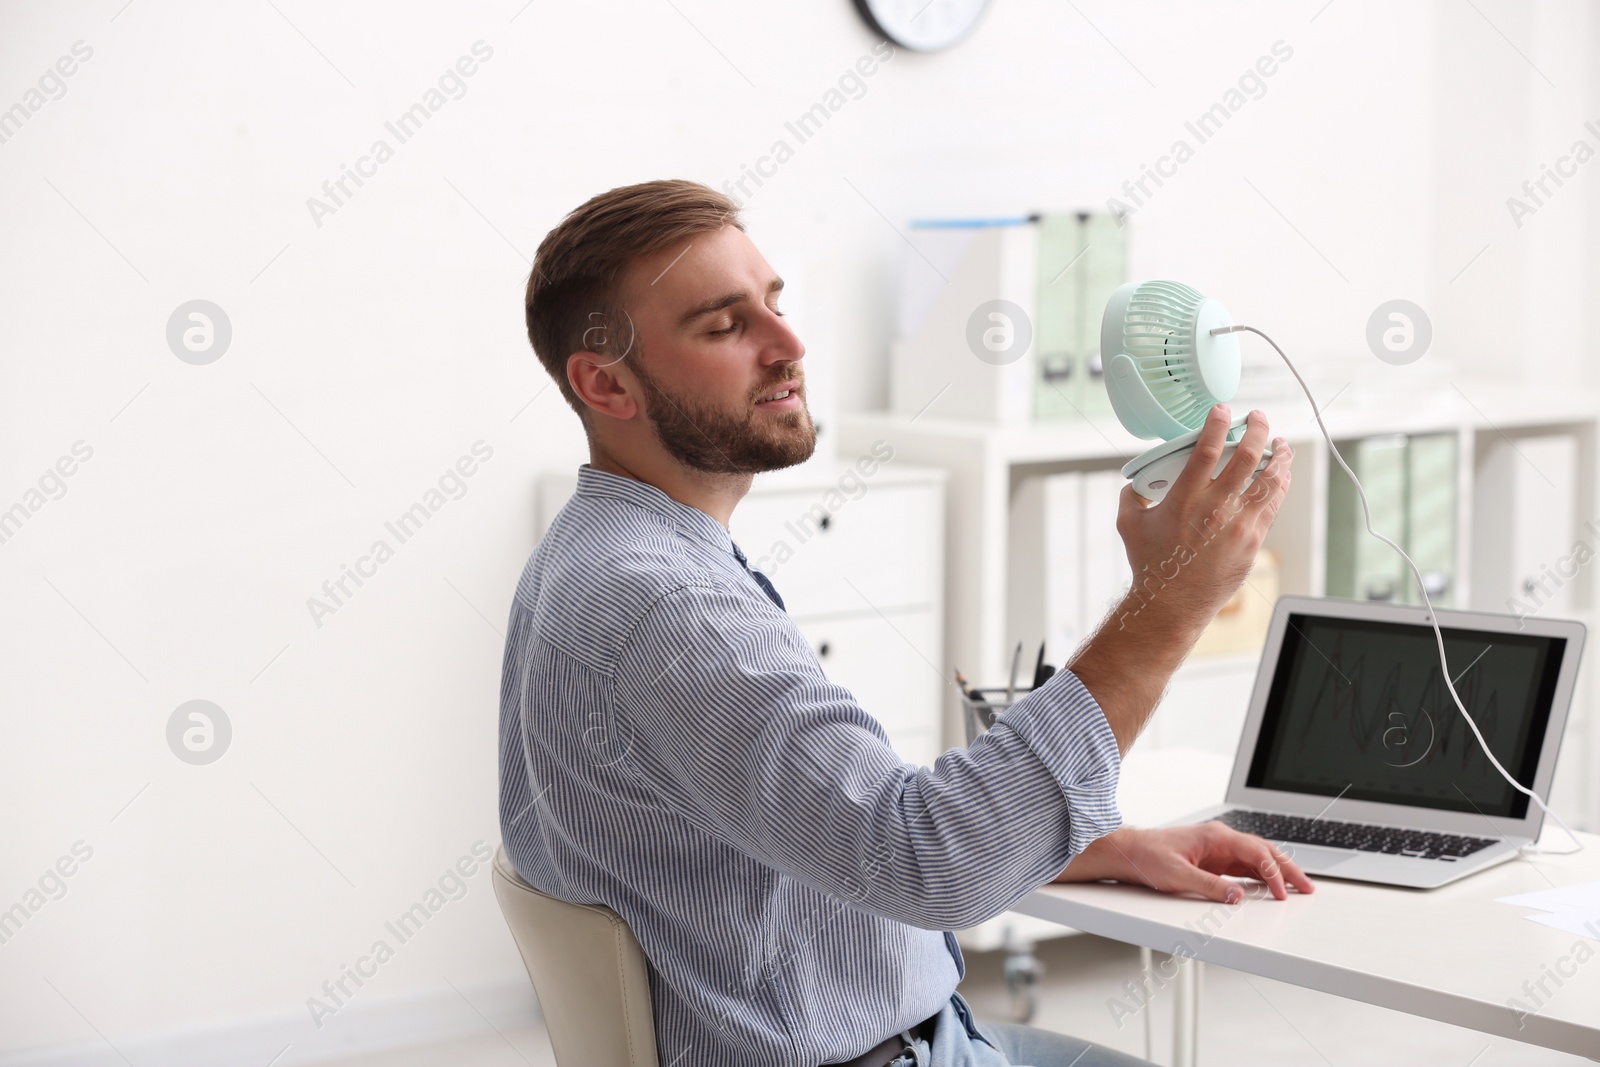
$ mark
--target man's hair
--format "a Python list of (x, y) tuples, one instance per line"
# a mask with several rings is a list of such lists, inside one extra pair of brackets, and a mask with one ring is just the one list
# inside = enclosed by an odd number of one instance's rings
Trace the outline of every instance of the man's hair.
[(676, 179), (655, 181), (616, 188), (596, 196), (568, 214), (539, 244), (526, 288), (525, 313), (529, 339), (540, 361), (556, 382), (566, 400), (588, 428), (588, 408), (574, 393), (565, 366), (572, 353), (586, 349), (620, 359), (638, 350), (631, 321), (619, 300), (623, 274), (637, 259), (728, 224), (744, 229), (734, 200), (697, 182)]

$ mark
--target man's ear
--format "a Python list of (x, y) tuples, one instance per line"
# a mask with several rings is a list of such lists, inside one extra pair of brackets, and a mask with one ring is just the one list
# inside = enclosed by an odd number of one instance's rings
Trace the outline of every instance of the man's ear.
[(566, 368), (569, 381), (576, 395), (591, 409), (618, 419), (630, 419), (638, 413), (639, 405), (635, 397), (638, 381), (622, 361), (609, 355), (588, 350), (580, 350), (569, 355)]

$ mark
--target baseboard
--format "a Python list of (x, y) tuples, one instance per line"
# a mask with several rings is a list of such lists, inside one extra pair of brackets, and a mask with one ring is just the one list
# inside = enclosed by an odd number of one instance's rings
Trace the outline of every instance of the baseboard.
[(98, 1039), (0, 1054), (0, 1067), (127, 1067), (128, 1063), (158, 1063), (166, 1067), (213, 1067), (221, 1063), (255, 1064), (261, 1067), (293, 1067), (390, 1048), (484, 1035), (541, 1025), (543, 1021), (530, 984), (526, 980), (469, 986), (458, 982), (437, 992), (351, 1000), (318, 1030), (303, 1009), (130, 1036), (113, 1036), (114, 1047)]

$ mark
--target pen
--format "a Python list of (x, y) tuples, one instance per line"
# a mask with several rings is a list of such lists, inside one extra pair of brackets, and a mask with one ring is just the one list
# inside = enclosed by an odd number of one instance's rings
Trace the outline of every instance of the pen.
[(959, 690), (972, 711), (985, 728), (992, 727), (997, 713), (983, 697), (978, 689), (968, 687), (966, 678), (960, 670), (956, 668), (955, 675)]
[(1044, 668), (1045, 642), (1041, 641), (1033, 675), (1032, 688), (1037, 689), (1043, 682), (1047, 676), (1043, 674)]
[(1019, 640), (1014, 653), (1011, 668), (1008, 677), (1008, 683), (1006, 691), (1006, 700), (1008, 705), (1014, 701), (1017, 682), (1017, 674), (1020, 666), (1023, 644)]

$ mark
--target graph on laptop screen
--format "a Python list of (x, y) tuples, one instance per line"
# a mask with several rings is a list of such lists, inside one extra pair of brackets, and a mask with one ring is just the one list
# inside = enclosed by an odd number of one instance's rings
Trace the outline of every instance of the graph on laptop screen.
[[(1521, 818), (1530, 803), (1495, 771), (1445, 688), (1435, 637), (1429, 626), (1291, 614), (1246, 783), (1251, 787)], [(1456, 689), (1498, 760), (1526, 786), (1531, 787), (1549, 717), (1566, 641), (1562, 638), (1444, 628), (1442, 636)]]

